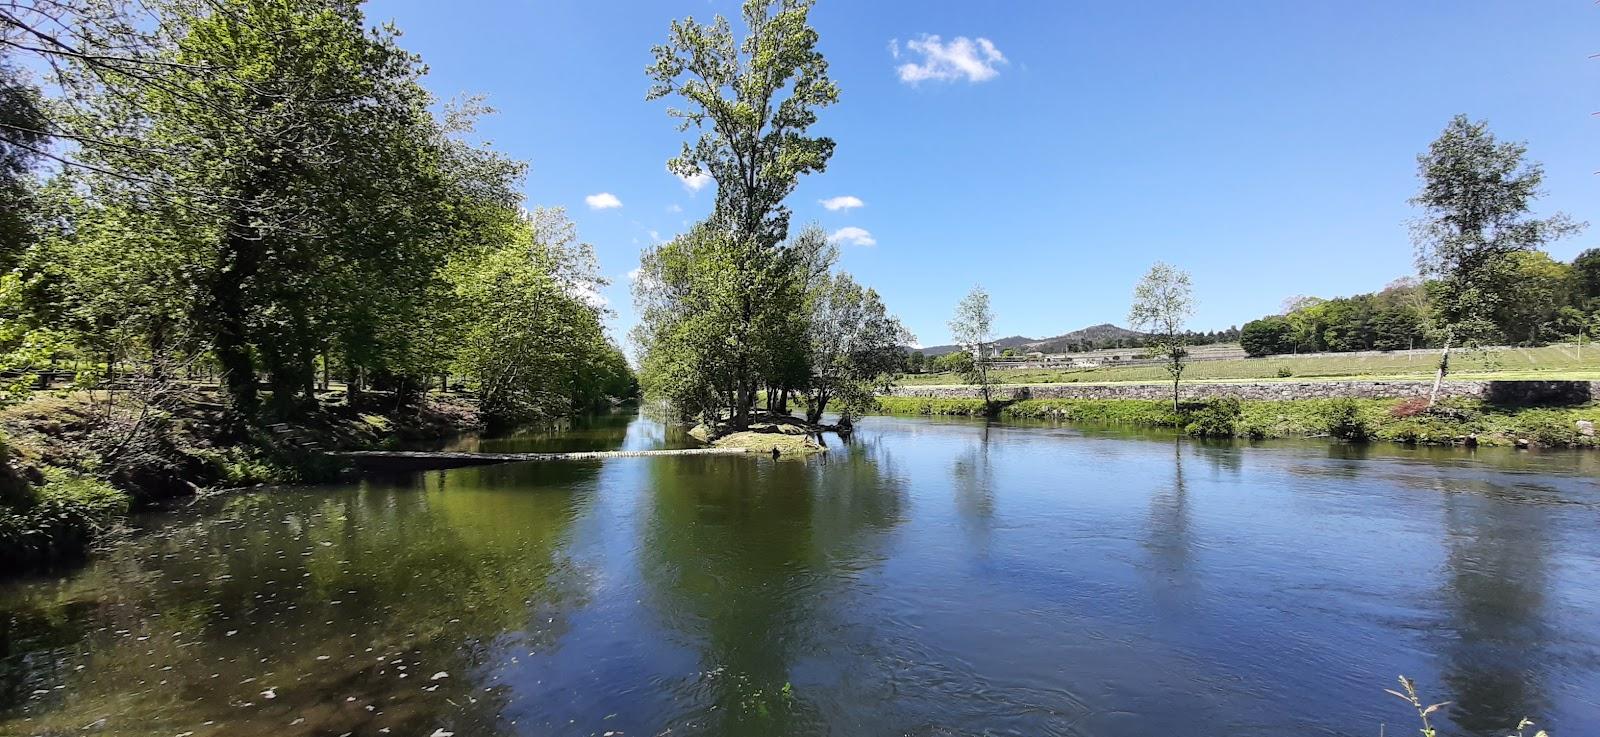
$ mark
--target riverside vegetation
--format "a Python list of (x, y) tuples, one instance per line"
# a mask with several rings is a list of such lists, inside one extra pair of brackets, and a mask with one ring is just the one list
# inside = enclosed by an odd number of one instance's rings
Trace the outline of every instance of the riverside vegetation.
[(1499, 407), (1477, 400), (1447, 399), (1430, 408), (1425, 399), (1331, 399), (1245, 400), (1222, 398), (1179, 403), (1176, 409), (1167, 401), (1118, 399), (1114, 400), (1033, 399), (993, 405), (978, 399), (879, 397), (879, 405), (885, 413), (940, 416), (984, 416), (989, 414), (1018, 419), (1046, 419), (1086, 423), (1172, 428), (1197, 437), (1259, 439), (1301, 437), (1326, 437), (1349, 442), (1383, 440), (1410, 444), (1535, 445), (1550, 447), (1597, 447), (1596, 436), (1585, 433), (1581, 422), (1600, 422), (1600, 405), (1592, 403), (1573, 407)]
[[(649, 99), (675, 96), (684, 106), (668, 113), (701, 134), (667, 164), (679, 176), (709, 176), (717, 185), (712, 215), (683, 235), (645, 251), (633, 287), (640, 322), (631, 334), (640, 356), (640, 382), (646, 394), (683, 422), (698, 423), (705, 440), (765, 450), (796, 425), (790, 417), (792, 401), (805, 407), (806, 422), (799, 435), (824, 429), (819, 423), (830, 406), (840, 411), (836, 428), (848, 431), (852, 417), (872, 408), (874, 390), (889, 384), (905, 358), (901, 346), (915, 339), (886, 309), (877, 293), (834, 269), (838, 251), (819, 227), (807, 227), (790, 238), (790, 212), (784, 202), (802, 176), (824, 171), (836, 145), (833, 139), (808, 135), (821, 109), (834, 104), (840, 96), (809, 20), (810, 1), (744, 2), (745, 38), (737, 39), (727, 19), (673, 21), (667, 43), (655, 47)], [(778, 451), (816, 451), (822, 446), (786, 440)]]
[[(370, 28), (358, 2), (238, 0), (33, 0), (0, 10), (0, 373), (5, 385), (4, 493), (0, 495), (0, 542), (8, 561), (32, 562), (73, 555), (126, 509), (198, 487), (314, 477), (320, 470), (281, 447), (284, 431), (340, 445), (375, 440), (401, 430), (546, 421), (636, 393), (631, 368), (603, 331), (596, 260), (561, 210), (526, 210), (520, 193), (526, 165), (469, 141), (475, 119), (490, 111), (473, 98), (442, 105), (423, 89), (423, 60), (400, 47), (395, 27)], [(473, 394), (470, 411), (444, 407), (431, 389), (453, 385)]]

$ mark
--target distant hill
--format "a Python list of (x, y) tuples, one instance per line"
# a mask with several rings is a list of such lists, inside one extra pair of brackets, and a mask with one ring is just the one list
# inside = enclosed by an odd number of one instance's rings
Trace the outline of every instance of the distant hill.
[(1120, 342), (1139, 342), (1146, 338), (1145, 334), (1110, 324), (1100, 324), (1053, 337), (1031, 342), (1028, 349), (1045, 353), (1063, 353), (1068, 351), (1069, 346), (1087, 344), (1092, 347), (1111, 347)]
[[(1022, 336), (1010, 336), (993, 341), (992, 345), (1001, 349), (1018, 347), (1031, 344), (1035, 339)], [(920, 349), (926, 356), (931, 358), (954, 352), (961, 348), (957, 345), (940, 345)]]
[[(1110, 347), (1121, 341), (1141, 341), (1145, 334), (1108, 324), (1100, 324), (1049, 338), (1037, 339), (1020, 336), (1012, 336), (995, 340), (993, 345), (1001, 349), (1016, 348), (1021, 352), (1036, 351), (1046, 353), (1065, 353), (1071, 345), (1085, 345), (1090, 348)], [(960, 347), (956, 345), (940, 345), (919, 349), (930, 358), (958, 351)]]

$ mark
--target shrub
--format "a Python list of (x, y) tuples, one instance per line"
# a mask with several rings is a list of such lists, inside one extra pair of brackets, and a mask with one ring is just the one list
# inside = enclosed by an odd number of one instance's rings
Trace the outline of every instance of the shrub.
[(1276, 376), (1279, 378), (1286, 378), (1291, 377), (1294, 375), (1292, 370), (1287, 365), (1281, 365), (1276, 368)]
[(1328, 406), (1327, 432), (1331, 436), (1342, 441), (1359, 442), (1369, 439), (1373, 434), (1371, 429), (1361, 415), (1360, 408), (1352, 399), (1336, 399)]
[(1522, 437), (1527, 438), (1542, 446), (1562, 447), (1578, 444), (1580, 436), (1573, 421), (1563, 413), (1555, 410), (1541, 409), (1532, 409), (1521, 412), (1516, 418), (1515, 431)]
[(1396, 442), (1408, 444), (1415, 444), (1428, 441), (1429, 436), (1423, 424), (1414, 420), (1409, 419), (1386, 426), (1384, 438)]
[(1190, 435), (1200, 437), (1213, 437), (1217, 438), (1232, 437), (1236, 434), (1236, 427), (1242, 412), (1242, 406), (1237, 398), (1223, 397), (1207, 401), (1189, 414), (1187, 423), (1184, 427), (1185, 432)]
[(1254, 440), (1261, 440), (1272, 436), (1271, 428), (1263, 423), (1257, 418), (1244, 418), (1235, 424), (1235, 431), (1238, 436)]
[(95, 478), (76, 474), (54, 467), (43, 468), (44, 483), (38, 487), (29, 503), (12, 508), (0, 507), (0, 559), (16, 562), (19, 567), (49, 563), (81, 556), (93, 541), (127, 512), (129, 503), (128, 496)]
[(1429, 403), (1427, 399), (1422, 397), (1413, 397), (1401, 401), (1390, 408), (1390, 416), (1397, 418), (1411, 418), (1427, 412), (1429, 408)]

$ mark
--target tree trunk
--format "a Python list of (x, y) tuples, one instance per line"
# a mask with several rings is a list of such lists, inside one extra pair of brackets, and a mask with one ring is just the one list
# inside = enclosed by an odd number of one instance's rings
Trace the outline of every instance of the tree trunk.
[[(223, 387), (230, 407), (240, 415), (254, 415), (259, 403), (254, 366), (246, 331), (248, 312), (243, 293), (246, 281), (257, 271), (257, 255), (254, 243), (239, 232), (231, 231), (225, 240), (217, 277), (211, 282), (210, 293), (216, 324), (214, 352), (221, 367)], [(248, 228), (244, 222), (234, 222), (233, 229)]]
[(1436, 404), (1441, 387), (1448, 370), (1448, 363), (1453, 335), (1447, 334), (1446, 338), (1439, 362), (1435, 380), (1432, 387), (1429, 400), (1429, 407), (1433, 407)]
[(806, 416), (806, 421), (810, 424), (814, 425), (819, 423), (831, 398), (827, 392), (818, 392), (808, 397), (808, 404)]

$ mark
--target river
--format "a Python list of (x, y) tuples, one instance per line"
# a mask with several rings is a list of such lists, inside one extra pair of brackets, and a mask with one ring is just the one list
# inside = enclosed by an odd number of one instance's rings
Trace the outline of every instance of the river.
[[(493, 466), (227, 495), (134, 521), (140, 531), (73, 572), (0, 584), (0, 734), (193, 735), (981, 735), (1415, 735), (1415, 715), (1385, 690), (1400, 673), (1416, 678), (1427, 700), (1454, 702), (1435, 714), (1446, 734), (1503, 736), (1525, 714), (1559, 737), (1600, 733), (1600, 462), (1595, 453), (1345, 447), (1312, 442), (1213, 444), (1149, 433), (1050, 425), (871, 417), (822, 459), (668, 457)], [(616, 415), (590, 419), (567, 431), (458, 442), (458, 447), (513, 451), (685, 447), (681, 434), (643, 417)]]

